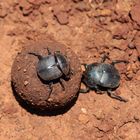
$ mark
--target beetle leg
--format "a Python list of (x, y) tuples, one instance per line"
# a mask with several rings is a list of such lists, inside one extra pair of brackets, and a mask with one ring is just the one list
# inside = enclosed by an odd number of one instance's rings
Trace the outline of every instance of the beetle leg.
[(96, 89), (96, 93), (99, 94), (104, 94), (105, 92), (98, 89)]
[(70, 79), (70, 75), (73, 75), (74, 73), (72, 69), (70, 67), (70, 71), (68, 76)]
[(61, 54), (61, 52), (59, 51), (55, 51), (55, 53), (57, 53)]
[(86, 88), (85, 89), (81, 89), (80, 88), (79, 93), (88, 93), (90, 90), (90, 88), (86, 86)]
[(51, 52), (49, 48), (47, 46), (48, 55), (51, 55)]
[(65, 88), (61, 78), (60, 78), (59, 82), (61, 86), (63, 91), (65, 90)]
[(109, 58), (105, 53), (101, 59), (100, 63), (106, 62), (105, 61), (106, 59), (110, 59)]
[(40, 60), (44, 57), (38, 54), (33, 52), (31, 52), (27, 53), (38, 57), (39, 61)]
[(124, 60), (114, 60), (116, 61), (112, 61), (111, 65), (113, 65), (113, 66), (118, 63), (130, 63), (128, 61)]
[(50, 96), (52, 92), (52, 83), (53, 85), (52, 81), (51, 84), (50, 82), (48, 86), (49, 88), (49, 94), (47, 99), (49, 99)]
[(64, 79), (69, 80), (71, 75), (74, 74), (70, 72), (69, 75), (63, 75), (65, 76)]
[(117, 95), (110, 90), (107, 90), (108, 95), (112, 98), (125, 102), (128, 102), (128, 100), (123, 98), (123, 97)]
[(70, 78), (74, 73), (72, 69), (70, 67), (69, 74), (68, 75), (64, 75), (66, 80), (69, 80)]

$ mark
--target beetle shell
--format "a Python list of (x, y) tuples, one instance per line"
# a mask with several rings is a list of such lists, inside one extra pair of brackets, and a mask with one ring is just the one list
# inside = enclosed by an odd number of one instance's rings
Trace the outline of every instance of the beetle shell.
[(84, 78), (83, 80), (86, 85), (91, 88), (97, 88), (95, 87), (99, 86), (107, 88), (115, 88), (119, 86), (120, 78), (119, 72), (118, 71), (114, 66), (110, 64), (100, 63), (92, 63), (94, 64), (87, 65), (86, 71), (84, 73)]
[(61, 69), (64, 74), (64, 75), (68, 75), (70, 70), (70, 66), (68, 62), (66, 57), (59, 53), (56, 53), (56, 57), (59, 65)]
[[(54, 80), (60, 78), (63, 74), (63, 72), (66, 76), (69, 72), (69, 65), (66, 59), (66, 57), (60, 54), (56, 54), (56, 57), (58, 62), (57, 64), (54, 56), (55, 55), (49, 55), (39, 60), (37, 67), (37, 72), (40, 78), (46, 81), (49, 81)], [(61, 69), (61, 70), (59, 69), (57, 65), (59, 65)]]

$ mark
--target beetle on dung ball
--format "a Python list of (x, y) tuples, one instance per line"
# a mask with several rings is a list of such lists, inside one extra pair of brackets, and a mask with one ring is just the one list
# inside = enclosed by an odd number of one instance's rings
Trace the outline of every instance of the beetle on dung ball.
[(67, 61), (67, 57), (62, 54), (58, 51), (54, 52), (54, 54), (51, 53), (49, 49), (50, 48), (47, 48), (48, 54), (47, 56), (41, 56), (41, 55), (34, 52), (29, 52), (29, 54), (33, 55), (38, 57), (39, 60), (36, 68), (37, 72), (38, 75), (41, 80), (49, 85), (49, 89), (50, 89), (48, 98), (49, 98), (52, 91), (52, 86), (51, 86), (55, 80), (58, 80), (61, 85), (63, 90), (65, 90), (65, 88), (62, 81), (62, 77), (64, 79), (69, 79), (70, 77), (70, 73), (71, 73), (70, 69), (70, 65), (68, 59)]

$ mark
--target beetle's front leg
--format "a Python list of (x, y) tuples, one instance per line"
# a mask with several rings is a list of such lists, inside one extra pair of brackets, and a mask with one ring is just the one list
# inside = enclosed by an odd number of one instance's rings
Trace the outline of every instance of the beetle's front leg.
[(42, 57), (40, 54), (33, 52), (31, 52), (27, 53), (38, 57), (39, 60), (43, 59), (43, 55)]
[(122, 63), (130, 63), (128, 61), (124, 60), (113, 60), (115, 61), (111, 61), (113, 62), (110, 64), (114, 66), (115, 64)]

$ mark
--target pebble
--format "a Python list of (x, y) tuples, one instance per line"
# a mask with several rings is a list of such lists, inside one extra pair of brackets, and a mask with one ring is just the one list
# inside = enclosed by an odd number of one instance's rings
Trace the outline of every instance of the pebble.
[(18, 110), (17, 109), (14, 105), (8, 104), (6, 104), (2, 110), (4, 114), (9, 114), (13, 115), (13, 114), (17, 113)]
[(28, 70), (24, 69), (24, 71), (23, 69), (24, 73)]
[(86, 108), (81, 108), (82, 113), (87, 114), (87, 112)]
[(28, 81), (24, 81), (24, 86), (26, 86), (30, 83)]
[(90, 9), (90, 7), (87, 3), (83, 2), (79, 2), (76, 7), (76, 9), (82, 12), (85, 11), (89, 11)]
[(135, 37), (134, 42), (138, 55), (139, 59), (140, 57), (140, 35), (139, 34)]
[(89, 117), (88, 116), (84, 114), (80, 114), (78, 118), (78, 119), (81, 123), (85, 124), (89, 121)]
[(136, 79), (139, 81), (140, 81), (140, 69), (137, 73)]
[(82, 0), (73, 0), (73, 2), (77, 3), (81, 1), (84, 1)]
[(5, 3), (2, 3), (1, 1), (0, 6), (0, 18), (3, 18), (7, 16), (8, 14), (8, 9), (6, 7)]
[(19, 7), (19, 8), (25, 17), (26, 16), (28, 16), (31, 12), (32, 14), (33, 9), (32, 5), (26, 1), (22, 0), (20, 0)]
[(59, 24), (63, 25), (67, 25), (69, 22), (69, 18), (67, 13), (63, 11), (60, 11), (56, 13), (54, 11), (54, 16), (55, 16)]
[(140, 24), (140, 13), (139, 15), (140, 11), (140, 2), (138, 2), (132, 9), (130, 13), (131, 16), (134, 22), (135, 21), (139, 26)]

